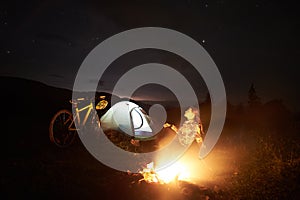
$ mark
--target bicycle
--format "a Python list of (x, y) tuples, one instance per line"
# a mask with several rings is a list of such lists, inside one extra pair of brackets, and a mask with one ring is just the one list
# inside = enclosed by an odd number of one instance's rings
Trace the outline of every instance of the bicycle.
[[(59, 110), (53, 117), (50, 123), (49, 129), (49, 133), (50, 141), (60, 147), (66, 147), (72, 144), (76, 136), (77, 131), (84, 128), (88, 125), (98, 127), (100, 127), (100, 123), (98, 119), (96, 110), (101, 110), (106, 108), (109, 102), (105, 100), (105, 96), (100, 96), (101, 101), (97, 104), (94, 109), (94, 99), (79, 98), (75, 100), (70, 100), (70, 102), (75, 109), (76, 115), (74, 118), (72, 112), (66, 109)], [(89, 104), (79, 109), (78, 104), (82, 102), (89, 100)], [(80, 113), (86, 110), (86, 113), (82, 121)], [(75, 127), (75, 119), (78, 125), (79, 126)]]

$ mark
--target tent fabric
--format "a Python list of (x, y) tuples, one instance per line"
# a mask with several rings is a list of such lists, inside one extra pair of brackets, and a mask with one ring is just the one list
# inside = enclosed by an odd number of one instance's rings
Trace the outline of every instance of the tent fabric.
[(150, 126), (151, 122), (150, 117), (145, 113), (141, 107), (134, 103), (129, 101), (121, 101), (112, 106), (100, 119), (101, 123), (101, 127), (103, 131), (110, 130), (114, 130), (123, 132), (129, 135), (134, 137), (143, 139), (148, 138), (154, 136), (152, 129)]

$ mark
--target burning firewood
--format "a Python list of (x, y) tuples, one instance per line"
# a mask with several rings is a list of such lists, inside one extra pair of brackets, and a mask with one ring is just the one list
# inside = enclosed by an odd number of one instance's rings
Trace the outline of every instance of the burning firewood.
[(187, 169), (185, 168), (183, 164), (177, 162), (170, 166), (166, 168), (160, 170), (156, 170), (154, 166), (154, 162), (150, 162), (152, 163), (147, 164), (146, 168), (139, 172), (143, 177), (139, 182), (144, 181), (150, 183), (154, 183), (165, 184), (169, 183), (173, 181), (184, 180), (189, 180), (189, 173)]

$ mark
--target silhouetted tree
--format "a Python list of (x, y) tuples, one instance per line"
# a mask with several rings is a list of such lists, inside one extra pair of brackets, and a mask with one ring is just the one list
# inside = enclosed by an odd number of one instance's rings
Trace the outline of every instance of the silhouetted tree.
[(250, 107), (256, 107), (260, 105), (261, 105), (261, 101), (257, 94), (253, 83), (252, 83), (248, 92), (248, 103)]
[(262, 110), (262, 104), (259, 96), (257, 95), (256, 90), (253, 83), (252, 83), (249, 90), (248, 91), (248, 106), (245, 119), (247, 120), (245, 122), (247, 129), (252, 130), (256, 130), (260, 129), (264, 126), (264, 122)]

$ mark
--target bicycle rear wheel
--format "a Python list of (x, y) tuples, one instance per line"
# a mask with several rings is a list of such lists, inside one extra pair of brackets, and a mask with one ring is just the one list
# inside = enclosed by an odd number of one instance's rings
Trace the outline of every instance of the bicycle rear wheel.
[(49, 128), (49, 133), (50, 141), (60, 147), (66, 147), (72, 144), (74, 140), (76, 135), (75, 126), (73, 119), (72, 113), (68, 110), (63, 109), (57, 112), (52, 119)]

